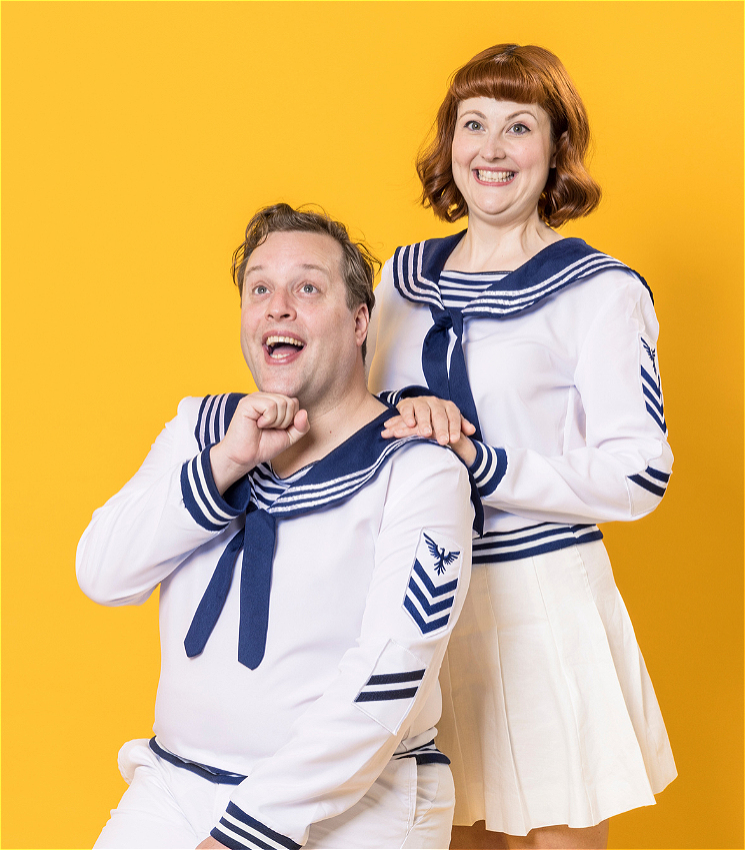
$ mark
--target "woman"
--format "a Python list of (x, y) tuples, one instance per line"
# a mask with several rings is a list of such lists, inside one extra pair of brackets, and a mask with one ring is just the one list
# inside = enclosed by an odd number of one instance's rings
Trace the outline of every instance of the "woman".
[(583, 103), (557, 56), (536, 46), (498, 45), (480, 53), (455, 74), (437, 117), (435, 137), (418, 161), (424, 204), (448, 222), (468, 215), (466, 232), (398, 249), (383, 271), (369, 343), (373, 392), (419, 384), (433, 394), (404, 399), (383, 435), (430, 434), (451, 445), (469, 467), (483, 505), (483, 535), (475, 537), (471, 590), (442, 671), (445, 711), (437, 743), (452, 759), (456, 784), (456, 825), (484, 821), (487, 830), (455, 831), (455, 847), (606, 847), (609, 816), (649, 803), (677, 775), (665, 728), (630, 622), (615, 583), (596, 522), (635, 519), (653, 510), (664, 493), (672, 469), (656, 353), (658, 329), (650, 290), (639, 274), (576, 238), (562, 239), (554, 228), (594, 210), (601, 193), (584, 166), (590, 131)]

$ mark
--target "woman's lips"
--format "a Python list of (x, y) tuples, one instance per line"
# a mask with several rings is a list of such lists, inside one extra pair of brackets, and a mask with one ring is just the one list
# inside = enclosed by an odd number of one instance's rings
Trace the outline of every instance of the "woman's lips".
[(515, 172), (506, 170), (496, 170), (474, 169), (474, 173), (479, 183), (488, 184), (505, 184), (511, 182), (515, 176)]

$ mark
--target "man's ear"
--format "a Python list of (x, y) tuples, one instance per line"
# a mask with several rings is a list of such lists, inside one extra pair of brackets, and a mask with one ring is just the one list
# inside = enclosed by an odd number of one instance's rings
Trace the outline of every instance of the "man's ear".
[(355, 324), (355, 335), (358, 347), (361, 347), (367, 336), (370, 320), (370, 315), (367, 305), (363, 303), (358, 306), (353, 312)]

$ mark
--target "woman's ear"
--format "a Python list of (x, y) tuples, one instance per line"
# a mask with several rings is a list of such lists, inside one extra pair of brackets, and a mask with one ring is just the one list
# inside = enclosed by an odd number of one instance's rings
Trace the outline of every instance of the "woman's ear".
[(558, 139), (553, 143), (552, 147), (552, 151), (550, 161), (550, 168), (555, 168), (556, 166), (557, 155), (560, 148), (566, 144), (567, 132), (568, 131), (564, 131)]

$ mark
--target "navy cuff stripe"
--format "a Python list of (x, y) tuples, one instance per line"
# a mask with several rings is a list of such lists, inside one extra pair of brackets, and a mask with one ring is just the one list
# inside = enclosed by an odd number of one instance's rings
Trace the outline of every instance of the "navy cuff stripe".
[(246, 813), (231, 801), (228, 805), (226, 811), (227, 813), (250, 828), (255, 830), (263, 835), (270, 840), (290, 850), (300, 850), (302, 845), (296, 843), (289, 838), (271, 829)]
[[(250, 840), (246, 842), (240, 842), (231, 836), (223, 832), (217, 827), (212, 829), (210, 835), (218, 841), (233, 850), (254, 850), (254, 848), (259, 848), (259, 850), (275, 850), (272, 846), (265, 843), (253, 836), (250, 836), (242, 831), (231, 825), (229, 828), (239, 834), (245, 835)], [(221, 823), (225, 822), (223, 817)]]
[(477, 454), (475, 461), (468, 469), (478, 490), (480, 496), (485, 497), (494, 492), (506, 473), (507, 465), (507, 458), (506, 451), (502, 448), (494, 448), (486, 445), (477, 440), (472, 440)]
[(656, 479), (667, 483), (671, 476), (668, 474), (648, 466), (644, 473)]
[(220, 496), (213, 479), (209, 457), (210, 448), (208, 447), (195, 457), (182, 465), (181, 478), (182, 495), (187, 509), (195, 521), (201, 526), (212, 531), (222, 530), (236, 517), (240, 515), (241, 511), (232, 507)]

